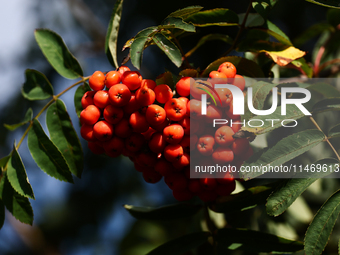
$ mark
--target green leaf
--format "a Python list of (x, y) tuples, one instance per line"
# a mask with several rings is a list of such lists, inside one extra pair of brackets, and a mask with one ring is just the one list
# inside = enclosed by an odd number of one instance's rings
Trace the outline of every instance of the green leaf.
[[(265, 21), (261, 15), (257, 13), (249, 13), (246, 22), (245, 27), (257, 27), (262, 26), (265, 22)], [(245, 16), (245, 13), (243, 13), (238, 15), (239, 19), (239, 24), (242, 24), (244, 20)]]
[(47, 110), (46, 119), (47, 127), (49, 131), (51, 140), (57, 147), (64, 157), (68, 165), (71, 172), (76, 176), (80, 178), (83, 170), (83, 153), (81, 145), (78, 137), (76, 131), (75, 131), (68, 113), (64, 104), (59, 98), (56, 102), (49, 106)]
[(261, 204), (265, 204), (266, 200), (273, 190), (273, 186), (272, 188), (269, 184), (268, 186), (259, 186), (253, 187), (236, 194), (232, 194), (228, 196), (220, 198), (220, 199), (210, 206), (211, 210), (220, 213), (228, 213), (242, 211), (249, 209)]
[(252, 253), (291, 253), (296, 252), (303, 249), (303, 242), (294, 241), (283, 238), (273, 235), (256, 231), (244, 229), (226, 229), (218, 229), (217, 234), (216, 240), (218, 244), (217, 251), (218, 254), (226, 254), (226, 250), (239, 250), (248, 251)]
[(83, 85), (79, 86), (78, 87), (75, 93), (74, 98), (74, 104), (75, 108), (78, 118), (80, 117), (80, 114), (83, 109), (81, 102), (81, 100), (83, 96), (87, 91), (91, 91), (91, 89), (88, 84), (89, 83), (84, 82)]
[(22, 122), (15, 124), (4, 124), (4, 125), (8, 130), (12, 131), (18, 128), (19, 127), (24, 125), (31, 121), (33, 117), (33, 110), (30, 108), (29, 108), (26, 113), (24, 118)]
[[(261, 81), (258, 81), (252, 85), (253, 92), (252, 95), (252, 101), (254, 108), (258, 110), (262, 110), (266, 99), (268, 95), (277, 84), (274, 84)], [(249, 111), (248, 104), (246, 104), (245, 107), (245, 114), (241, 116), (242, 120), (248, 120), (252, 117), (255, 116)]]
[(50, 30), (46, 29), (35, 29), (35, 37), (38, 44), (43, 53), (48, 61), (57, 72), (62, 76), (69, 79), (75, 79), (83, 76), (83, 72), (80, 65), (76, 59), (70, 52), (64, 42), (62, 38), (56, 33)]
[(182, 9), (177, 10), (168, 15), (168, 17), (177, 17), (184, 18), (188, 17), (188, 16), (198, 12), (202, 9), (204, 8), (200, 6), (189, 6)]
[(5, 219), (5, 207), (2, 200), (0, 198), (0, 229), (1, 229), (4, 223)]
[(264, 0), (260, 1), (256, 1), (252, 2), (252, 5), (256, 12), (258, 12), (262, 17), (266, 19), (268, 16), (272, 7), (275, 5), (278, 0)]
[(185, 54), (187, 58), (188, 57), (191, 56), (195, 51), (207, 42), (210, 41), (217, 40), (222, 41), (226, 43), (231, 45), (233, 43), (233, 39), (228, 35), (222, 34), (209, 34), (205, 36), (204, 36), (201, 38), (200, 39), (194, 48), (193, 48)]
[(116, 68), (120, 67), (119, 66), (117, 59), (117, 49), (118, 35), (121, 17), (122, 15), (123, 0), (117, 0), (115, 3), (111, 16), (107, 31), (105, 43), (105, 52), (110, 63)]
[[(269, 149), (264, 152), (255, 162), (251, 162), (247, 161), (242, 165), (245, 167), (250, 167), (254, 166), (259, 168), (265, 166), (279, 166), (287, 162), (292, 159), (297, 157), (307, 151), (324, 141), (325, 138), (323, 132), (316, 130), (306, 130), (294, 134), (289, 136), (282, 139)], [(262, 171), (254, 171), (250, 172), (241, 172), (240, 175), (241, 178), (255, 178), (255, 177), (263, 174)]]
[(157, 208), (145, 207), (141, 207), (130, 205), (124, 205), (124, 208), (134, 217), (138, 219), (153, 220), (169, 220), (183, 218), (187, 217), (192, 216), (198, 212), (202, 207), (202, 205), (184, 204), (173, 204), (175, 205), (170, 205)]
[(340, 137), (340, 124), (339, 124), (335, 126), (330, 129), (328, 133), (328, 138), (333, 138)]
[(310, 66), (308, 64), (304, 58), (300, 58), (295, 60), (294, 60), (290, 63), (292, 64), (303, 71), (306, 74), (308, 78), (312, 78), (313, 76), (313, 68)]
[(239, 18), (236, 13), (231, 10), (222, 8), (215, 8), (217, 9), (208, 10), (197, 12), (191, 15), (184, 20), (187, 22), (191, 22), (193, 25), (201, 27), (212, 26), (234, 26), (238, 25), (239, 21)]
[(223, 57), (215, 61), (208, 65), (208, 67), (203, 71), (202, 76), (203, 77), (208, 77), (210, 72), (218, 69), (219, 65), (220, 65), (224, 62), (230, 62), (234, 64), (237, 69), (238, 74), (250, 77), (257, 78), (264, 77), (264, 75), (260, 67), (254, 62), (245, 58), (234, 56), (226, 56), (228, 57)]
[(340, 7), (340, 1), (338, 0), (316, 0), (318, 1), (314, 0), (306, 0), (306, 1), (316, 4), (321, 5), (327, 7), (335, 8), (339, 9)]
[(6, 172), (5, 172), (2, 177), (1, 181), (0, 182), (0, 198), (7, 209), (16, 219), (23, 223), (27, 224), (32, 225), (33, 221), (33, 212), (29, 199), (18, 194), (12, 187), (7, 178)]
[(327, 243), (329, 238), (337, 219), (340, 212), (340, 190), (336, 191), (322, 206), (316, 214), (306, 232), (305, 239), (305, 250), (306, 254), (317, 255), (322, 254), (323, 251)]
[(199, 233), (194, 233), (188, 234), (172, 240), (160, 246), (148, 253), (146, 254), (149, 255), (180, 255), (192, 249), (196, 248), (207, 241), (211, 234), (210, 232), (197, 232)]
[(10, 159), (7, 165), (7, 175), (8, 179), (15, 191), (19, 193), (22, 196), (27, 197), (35, 200), (33, 191), (28, 179), (23, 163), (15, 147), (14, 147), (11, 158)]
[(190, 77), (197, 78), (199, 73), (198, 74), (198, 70), (194, 69), (186, 69), (182, 70), (180, 73), (179, 71), (179, 76), (182, 77)]
[[(305, 116), (296, 105), (290, 104), (292, 105), (287, 105), (286, 110), (286, 115), (281, 115), (281, 106), (278, 106), (276, 110), (272, 114), (268, 115), (256, 116), (249, 120), (250, 121), (260, 120), (256, 123), (260, 123), (262, 120), (264, 124), (260, 127), (255, 127), (245, 126), (241, 128), (241, 130), (250, 132), (254, 134), (254, 135), (258, 135), (266, 133), (276, 129), (282, 126), (281, 122), (286, 119), (287, 120), (297, 120)], [(290, 124), (287, 122), (285, 122), (285, 126), (286, 125)], [(272, 120), (274, 121), (269, 121)]]
[(158, 33), (160, 34), (156, 34), (153, 38), (153, 40), (156, 44), (169, 58), (177, 67), (180, 67), (182, 63), (182, 56), (180, 51), (175, 44), (162, 34)]
[(53, 88), (52, 86), (44, 74), (35, 70), (31, 69), (26, 69), (25, 73), (26, 79), (22, 89), (22, 94), (26, 99), (31, 100), (41, 100), (46, 99), (52, 96), (53, 96)]
[(195, 32), (195, 26), (191, 24), (184, 22), (182, 18), (176, 17), (169, 17), (162, 21), (162, 22), (160, 26), (159, 25), (159, 29), (169, 29), (173, 28), (180, 29), (187, 32)]
[(130, 47), (130, 55), (132, 64), (138, 69), (140, 69), (141, 64), (142, 60), (143, 51), (145, 47), (146, 43), (153, 39), (149, 36), (154, 32), (158, 31), (156, 27), (149, 27), (139, 32), (134, 38)]
[(170, 71), (166, 71), (166, 72), (160, 75), (156, 78), (156, 84), (158, 85), (165, 84), (169, 86), (170, 88), (174, 89), (175, 87), (174, 79), (173, 75)]
[(73, 183), (73, 179), (68, 166), (62, 154), (45, 133), (40, 124), (37, 120), (33, 120), (33, 125), (28, 134), (28, 146), (31, 154), (33, 158), (37, 164), (44, 172), (53, 177), (60, 180)]
[[(327, 172), (313, 172), (305, 171), (302, 169), (297, 169), (297, 174), (292, 179), (284, 180), (268, 198), (266, 206), (267, 213), (272, 216), (277, 216), (283, 213), (308, 187), (318, 179), (330, 174), (330, 173), (327, 169)], [(325, 159), (317, 161), (313, 165), (326, 165), (328, 170), (330, 166), (333, 166), (338, 163), (336, 159)]]
[(333, 29), (332, 28), (332, 26), (330, 24), (323, 22), (315, 24), (314, 24), (308, 28), (301, 34), (296, 38), (294, 40), (294, 45), (298, 47), (300, 47), (306, 43), (306, 42), (319, 35), (325, 31)]
[(266, 22), (266, 26), (268, 29), (269, 30), (273, 32), (273, 34), (270, 34), (273, 36), (278, 40), (281, 42), (286, 43), (288, 45), (292, 45), (292, 44), (289, 37), (278, 27), (273, 23), (268, 20)]
[(320, 82), (318, 83), (313, 84), (309, 86), (308, 85), (308, 90), (312, 90), (317, 92), (328, 98), (340, 97), (340, 93), (336, 88), (329, 84)]
[(313, 112), (323, 112), (327, 111), (340, 110), (340, 97), (330, 98), (324, 99), (316, 103), (313, 107)]

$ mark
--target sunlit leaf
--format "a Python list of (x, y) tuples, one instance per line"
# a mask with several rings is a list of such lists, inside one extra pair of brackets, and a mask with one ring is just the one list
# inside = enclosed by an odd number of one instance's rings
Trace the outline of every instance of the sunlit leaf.
[(303, 71), (307, 76), (308, 78), (312, 78), (313, 76), (313, 68), (309, 65), (308, 64), (305, 59), (306, 58), (301, 58), (294, 60), (290, 63), (292, 64)]
[(41, 100), (46, 99), (52, 96), (53, 94), (53, 88), (52, 86), (44, 74), (35, 70), (31, 69), (27, 69), (25, 72), (26, 80), (23, 86), (22, 90), (22, 94), (26, 99), (31, 100)]
[(175, 17), (186, 18), (188, 16), (198, 12), (202, 9), (204, 8), (200, 6), (189, 6), (182, 9), (177, 10), (168, 15), (168, 17)]
[(110, 63), (116, 68), (120, 67), (119, 66), (117, 59), (117, 51), (118, 35), (121, 17), (122, 15), (123, 0), (117, 0), (115, 3), (111, 16), (107, 31), (105, 43), (105, 52)]
[(4, 125), (8, 130), (12, 131), (18, 128), (19, 127), (24, 125), (31, 121), (33, 117), (33, 112), (32, 108), (29, 108), (26, 113), (22, 122), (15, 124), (4, 124)]
[(156, 44), (169, 58), (177, 67), (180, 67), (182, 63), (182, 56), (180, 51), (177, 46), (166, 37), (162, 34), (158, 33), (160, 34), (156, 34), (153, 38), (153, 40)]
[(255, 10), (264, 18), (266, 19), (268, 16), (272, 7), (279, 1), (277, 0), (259, 0), (261, 1), (256, 1), (252, 2), (252, 5)]
[(327, 244), (329, 238), (337, 219), (340, 212), (340, 190), (336, 191), (322, 206), (316, 214), (306, 232), (305, 239), (305, 250), (306, 254), (317, 255), (322, 254), (324, 249)]
[(209, 26), (234, 26), (238, 25), (239, 19), (239, 18), (235, 12), (231, 10), (222, 8), (215, 8), (217, 9), (208, 10), (197, 12), (191, 15), (184, 20), (189, 23), (189, 22), (196, 26), (202, 27)]
[(74, 56), (70, 52), (64, 42), (62, 38), (56, 33), (50, 30), (46, 29), (35, 29), (35, 37), (37, 42), (39, 46), (46, 58), (52, 66), (58, 73), (66, 78), (71, 79), (75, 79), (83, 76), (83, 72), (80, 65)]
[(49, 131), (51, 140), (57, 147), (64, 157), (68, 165), (71, 172), (76, 176), (80, 178), (83, 170), (83, 153), (81, 145), (78, 137), (76, 131), (75, 131), (68, 113), (64, 104), (59, 98), (55, 103), (51, 104), (47, 110), (46, 119), (47, 126)]
[(37, 120), (33, 120), (33, 125), (28, 134), (28, 146), (31, 154), (33, 158), (37, 164), (44, 172), (53, 177), (59, 180), (73, 183), (73, 179), (69, 168), (62, 154), (45, 133), (40, 124)]
[(176, 17), (168, 17), (163, 21), (159, 27), (159, 29), (163, 29), (161, 28), (167, 29), (171, 29), (173, 28), (180, 29), (187, 32), (195, 32), (195, 26), (192, 24), (191, 24), (184, 22), (182, 18)]
[(7, 175), (8, 179), (15, 191), (19, 193), (22, 196), (27, 197), (35, 200), (33, 191), (28, 179), (25, 168), (21, 159), (16, 149), (17, 148), (14, 148), (12, 154), (12, 155), (7, 165)]
[(306, 1), (316, 4), (321, 5), (327, 7), (336, 8), (340, 8), (340, 1), (338, 0), (306, 0)]

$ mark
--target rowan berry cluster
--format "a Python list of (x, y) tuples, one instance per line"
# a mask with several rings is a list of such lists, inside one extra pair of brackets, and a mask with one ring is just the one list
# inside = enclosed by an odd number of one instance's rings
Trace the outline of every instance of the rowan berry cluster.
[[(204, 201), (212, 201), (220, 195), (229, 195), (235, 188), (234, 177), (230, 174), (224, 178), (216, 179), (212, 178), (190, 179), (190, 153), (200, 153), (205, 160), (212, 155), (214, 160), (225, 162), (224, 157), (228, 158), (229, 163), (234, 162), (234, 154), (238, 164), (251, 149), (246, 139), (236, 139), (232, 137), (239, 127), (234, 128), (224, 125), (216, 131), (215, 136), (211, 136), (208, 129), (200, 122), (213, 117), (226, 115), (230, 118), (239, 118), (228, 113), (232, 111), (232, 94), (226, 90), (218, 91), (223, 103), (224, 111), (210, 103), (207, 116), (201, 116), (200, 96), (203, 91), (199, 89), (193, 78), (189, 77), (182, 77), (177, 83), (175, 92), (166, 84), (157, 85), (153, 80), (145, 79), (136, 71), (131, 71), (127, 66), (122, 66), (116, 71), (110, 71), (106, 75), (100, 71), (95, 71), (88, 81), (92, 90), (85, 93), (81, 101), (83, 109), (80, 115), (81, 127), (81, 136), (88, 141), (88, 147), (94, 154), (105, 154), (111, 157), (122, 155), (129, 157), (134, 163), (135, 169), (143, 174), (145, 181), (149, 183), (156, 183), (164, 177), (165, 182), (173, 192), (174, 197), (179, 201), (188, 200), (197, 195)], [(235, 79), (236, 75), (236, 68), (230, 63), (223, 63), (218, 70), (210, 73), (211, 78), (226, 78)], [(235, 73), (231, 76), (229, 68), (230, 64), (233, 66)], [(244, 83), (235, 86), (244, 87)]]

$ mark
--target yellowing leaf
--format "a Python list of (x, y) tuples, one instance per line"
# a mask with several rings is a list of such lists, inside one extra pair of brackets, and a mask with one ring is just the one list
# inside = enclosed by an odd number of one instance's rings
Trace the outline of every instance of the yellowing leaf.
[(281, 66), (285, 66), (291, 62), (302, 57), (307, 53), (292, 46), (289, 47), (281, 51), (269, 51), (263, 50), (260, 52), (265, 52), (272, 58), (274, 62)]

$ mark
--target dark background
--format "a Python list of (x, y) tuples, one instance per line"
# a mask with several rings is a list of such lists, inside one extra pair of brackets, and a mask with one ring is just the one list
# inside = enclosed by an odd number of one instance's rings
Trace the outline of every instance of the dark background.
[[(126, 158), (113, 159), (102, 156), (95, 156), (89, 152), (85, 142), (81, 139), (85, 156), (85, 168), (81, 179), (75, 178), (75, 185), (60, 182), (43, 173), (32, 160), (25, 141), (19, 150), (37, 199), (31, 201), (35, 215), (33, 228), (17, 221), (7, 212), (4, 227), (0, 231), (0, 254), (68, 254), (72, 255), (101, 254), (143, 254), (165, 241), (197, 228), (200, 224), (198, 219), (188, 219), (164, 223), (144, 221), (136, 221), (121, 205), (128, 204), (150, 206), (158, 206), (176, 202), (163, 181), (156, 184), (146, 184), (140, 173), (135, 171), (131, 162)], [(20, 22), (17, 31), (7, 31), (0, 36), (4, 42), (13, 36), (24, 34), (18, 47), (14, 48), (7, 44), (1, 49), (0, 53), (10, 52), (13, 57), (0, 58), (1, 77), (0, 128), (0, 157), (6, 156), (10, 151), (14, 141), (19, 140), (25, 128), (10, 132), (3, 127), (3, 123), (17, 123), (22, 119), (28, 107), (32, 107), (35, 115), (47, 101), (29, 102), (21, 96), (20, 89), (24, 80), (24, 72), (25, 68), (36, 69), (46, 74), (57, 93), (74, 83), (59, 76), (50, 66), (43, 56), (34, 40), (34, 28), (42, 27), (52, 29), (62, 36), (71, 51), (77, 58), (82, 66), (86, 76), (97, 70), (107, 71), (112, 69), (104, 53), (104, 43), (106, 30), (115, 1), (66, 0), (62, 1), (46, 0), (33, 0), (29, 5), (20, 3), (27, 0), (15, 1), (17, 8), (11, 8), (6, 20), (0, 25), (8, 28), (9, 24)], [(231, 9), (238, 13), (246, 12), (248, 1), (167, 1), (148, 1), (126, 0), (123, 6), (123, 13), (119, 35), (118, 49), (121, 49), (125, 42), (146, 27), (159, 24), (171, 12), (190, 5), (200, 5), (207, 9), (222, 7)], [(300, 0), (281, 0), (273, 9), (269, 19), (293, 39), (313, 24), (326, 19), (327, 8), (319, 6)], [(239, 215), (228, 215), (227, 219), (236, 227), (246, 227), (273, 232), (278, 231), (282, 235), (289, 237), (302, 238), (307, 226), (305, 220), (288, 220), (284, 216), (274, 219), (266, 216), (265, 208), (261, 207)], [(154, 79), (167, 69), (178, 74), (177, 69), (157, 47), (149, 47), (144, 53), (143, 65), (140, 71), (144, 78)], [(189, 61), (202, 70), (211, 62), (219, 57), (229, 47), (225, 43), (216, 41), (205, 44)], [(233, 28), (225, 27), (197, 28), (198, 33), (181, 41), (184, 51), (190, 50), (202, 35), (215, 32), (227, 33), (234, 37), (237, 31)], [(73, 104), (74, 89), (60, 98), (65, 102), (78, 134), (79, 128)], [(300, 48), (308, 52), (306, 58), (310, 61), (314, 40)], [(119, 51), (118, 60), (121, 61), (128, 53)], [(324, 201), (322, 197), (314, 203), (319, 206)], [(44, 115), (39, 118), (44, 127)], [(134, 69), (128, 61), (127, 66)], [(231, 55), (240, 54), (232, 51)], [(289, 226), (296, 229), (290, 231)], [(298, 236), (290, 236), (294, 232)]]

